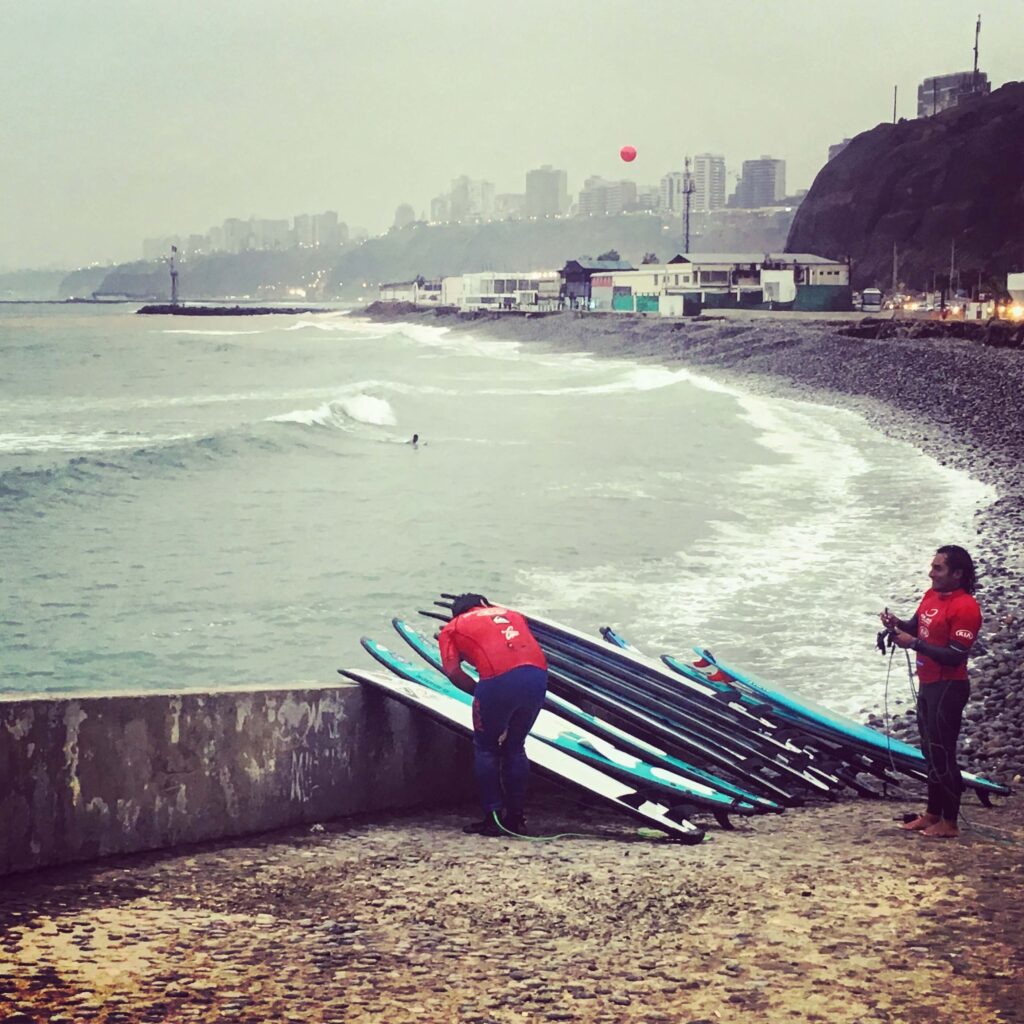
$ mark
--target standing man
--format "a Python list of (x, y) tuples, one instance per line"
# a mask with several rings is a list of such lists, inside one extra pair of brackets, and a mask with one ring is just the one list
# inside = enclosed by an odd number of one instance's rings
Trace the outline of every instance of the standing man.
[(911, 620), (900, 620), (886, 610), (880, 616), (884, 626), (893, 633), (896, 645), (916, 651), (919, 686), (917, 712), (922, 748), (928, 767), (927, 807), (924, 813), (900, 827), (930, 838), (957, 838), (960, 798), (963, 786), (956, 758), (962, 715), (970, 693), (967, 669), (968, 654), (979, 633), (982, 620), (980, 608), (973, 595), (976, 580), (974, 563), (966, 550), (956, 545), (940, 546), (932, 561), (929, 575), (932, 584)]
[[(451, 618), (438, 637), (444, 673), (461, 689), (473, 692), (474, 768), (485, 818), (464, 828), (467, 833), (499, 837), (507, 832), (526, 834), (524, 808), (529, 772), (525, 741), (544, 703), (547, 681), (547, 660), (520, 613), (490, 605), (481, 594), (462, 594), (453, 601)], [(476, 685), (460, 665), (463, 659), (475, 666), (480, 678)]]

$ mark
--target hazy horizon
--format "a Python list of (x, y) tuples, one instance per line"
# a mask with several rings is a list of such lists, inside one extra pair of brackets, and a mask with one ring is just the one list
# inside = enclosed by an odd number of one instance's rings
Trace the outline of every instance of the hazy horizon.
[[(570, 193), (592, 174), (654, 185), (688, 155), (711, 151), (726, 156), (730, 188), (743, 160), (768, 155), (786, 160), (788, 193), (809, 187), (833, 144), (892, 118), (893, 86), (898, 85), (898, 116), (915, 117), (917, 84), (927, 76), (971, 69), (976, 15), (982, 14), (980, 65), (995, 88), (1019, 77), (1020, 2), (992, 0), (971, 7), (953, 0), (813, 4), (724, 2), (711, 9), (688, 0), (594, 1), (579, 9), (525, 0), (505, 15), (462, 0), (442, 4), (251, 0), (243, 6), (189, 0), (158, 7), (97, 0), (86, 5), (37, 0), (30, 6), (0, 0), (0, 87), (9, 105), (0, 125), (0, 269), (64, 267), (140, 258), (143, 237), (205, 232), (228, 217), (288, 218), (333, 208), (345, 222), (379, 233), (391, 224), (397, 205), (408, 202), (418, 215), (461, 174), (493, 181), (497, 192), (522, 192), (526, 171), (547, 163), (567, 171)], [(619, 148), (628, 142), (640, 153), (632, 165), (619, 161)]]

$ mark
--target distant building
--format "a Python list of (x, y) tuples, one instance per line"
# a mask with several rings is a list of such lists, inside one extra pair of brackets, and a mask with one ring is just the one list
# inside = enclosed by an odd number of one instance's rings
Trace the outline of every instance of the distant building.
[(636, 202), (636, 209), (640, 211), (647, 211), (654, 212), (659, 209), (659, 190), (658, 186), (652, 185), (641, 185), (637, 187)]
[(401, 229), (407, 227), (415, 221), (415, 210), (409, 203), (402, 203), (397, 208), (394, 216), (393, 227), (396, 229)]
[(494, 184), (483, 180), (473, 180), (464, 175), (453, 180), (450, 193), (450, 203), (449, 214), (452, 221), (470, 221), (491, 220), (494, 215)]
[(298, 246), (312, 246), (314, 243), (314, 234), (312, 217), (308, 213), (294, 216), (293, 227), (293, 236), (294, 244)]
[(682, 212), (684, 201), (683, 192), (686, 174), (682, 171), (671, 171), (661, 178), (659, 193), (659, 209), (662, 214), (674, 215)]
[(182, 257), (221, 252), (236, 253), (251, 250), (261, 251), (285, 250), (297, 247), (337, 247), (347, 242), (349, 237), (348, 225), (339, 221), (336, 211), (327, 211), (314, 215), (304, 214), (296, 215), (291, 223), (285, 219), (271, 219), (252, 217), (247, 220), (228, 218), (219, 226), (211, 227), (206, 235), (195, 233), (184, 239), (178, 236), (143, 240), (143, 254), (146, 259), (161, 258), (171, 245), (176, 245)]
[(704, 153), (694, 157), (692, 176), (694, 188), (691, 198), (691, 209), (695, 212), (709, 212), (726, 206), (726, 168), (724, 156), (716, 154)]
[(740, 253), (677, 254), (666, 264), (648, 264), (636, 269), (597, 272), (591, 278), (589, 307), (598, 311), (653, 314), (668, 316), (694, 315), (707, 308), (783, 308), (808, 311), (850, 308), (848, 265), (809, 253)]
[(988, 94), (992, 89), (987, 76), (984, 72), (961, 72), (925, 78), (918, 88), (918, 105), (917, 114), (919, 118), (933, 115), (957, 106), (961, 100), (972, 95)]
[(831, 145), (828, 150), (828, 163), (832, 160), (849, 145), (852, 140), (849, 138), (844, 138), (841, 142)]
[(313, 244), (319, 247), (337, 247), (347, 240), (347, 225), (339, 221), (337, 211), (326, 211), (312, 216)]
[(555, 168), (550, 165), (546, 165), (527, 172), (526, 179), (524, 216), (541, 218), (561, 215), (567, 211), (569, 204), (566, 172)]
[(730, 204), (736, 207), (750, 209), (774, 205), (785, 197), (785, 161), (762, 155), (761, 159), (744, 161), (742, 166), (743, 170)]
[(594, 260), (580, 259), (568, 261), (559, 273), (561, 280), (561, 293), (566, 304), (571, 308), (591, 309), (592, 293), (592, 282), (595, 276), (603, 276), (618, 271), (630, 271), (635, 269), (631, 263), (624, 261)]
[(411, 281), (396, 282), (386, 283), (379, 285), (379, 300), (383, 302), (403, 302), (418, 305), (439, 305), (442, 297), (442, 279), (427, 280), (421, 276)]
[(578, 207), (578, 216), (599, 216), (616, 215), (636, 208), (637, 200), (637, 188), (634, 182), (624, 180), (616, 181), (608, 181), (598, 176), (592, 176), (585, 180), (583, 189), (579, 192)]
[(450, 197), (447, 195), (441, 195), (431, 199), (430, 210), (430, 220), (434, 223), (447, 222), (450, 218)]
[(291, 233), (290, 226), (287, 220), (277, 220), (252, 218), (249, 223), (249, 247), (258, 250), (266, 250), (285, 249), (291, 247)]
[(463, 293), (459, 303), (460, 310), (519, 311), (551, 311), (559, 308), (561, 304), (560, 296), (561, 280), (557, 271), (543, 271), (531, 270), (515, 272), (488, 272), (466, 273), (462, 275)]
[(502, 220), (511, 219), (519, 219), (524, 216), (527, 197), (522, 193), (504, 193), (495, 195), (494, 204), (494, 213), (495, 217)]
[(224, 250), (230, 253), (238, 253), (251, 248), (251, 231), (249, 223), (238, 218), (229, 218), (224, 221), (223, 227), (224, 231)]

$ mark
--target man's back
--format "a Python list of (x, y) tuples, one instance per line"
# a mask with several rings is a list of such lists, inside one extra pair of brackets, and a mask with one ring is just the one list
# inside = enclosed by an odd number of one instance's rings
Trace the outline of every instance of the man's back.
[(527, 664), (547, 670), (545, 655), (531, 633), (524, 617), (516, 611), (496, 606), (482, 606), (473, 608), (451, 620), (442, 630), (439, 639), (440, 650), (445, 671), (456, 668), (461, 660), (469, 661), (477, 670), (481, 678), (491, 678)]

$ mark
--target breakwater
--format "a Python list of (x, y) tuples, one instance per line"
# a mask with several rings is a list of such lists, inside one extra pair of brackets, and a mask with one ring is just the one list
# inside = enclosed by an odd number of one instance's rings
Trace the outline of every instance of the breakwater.
[(304, 307), (243, 306), (238, 305), (230, 306), (205, 306), (177, 304), (150, 304), (137, 309), (135, 314), (146, 315), (211, 316), (247, 316), (276, 314), (281, 315), (301, 315), (326, 312), (324, 308)]
[(467, 796), (472, 790), (471, 745), (422, 716), (357, 685), (299, 684), (241, 690), (161, 692), (89, 696), (0, 696), (0, 874), (188, 843), (238, 836), (376, 810), (413, 806)]

